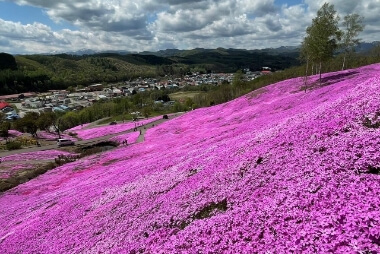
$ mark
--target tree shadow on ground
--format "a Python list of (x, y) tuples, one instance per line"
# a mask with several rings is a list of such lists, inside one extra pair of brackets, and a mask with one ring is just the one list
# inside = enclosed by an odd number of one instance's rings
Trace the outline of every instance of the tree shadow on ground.
[[(306, 90), (311, 90), (322, 87), (337, 83), (338, 82), (342, 81), (359, 73), (359, 71), (358, 71), (352, 70), (354, 71), (343, 72), (345, 73), (339, 73), (325, 77), (323, 77), (320, 81), (319, 78), (315, 81), (311, 83), (306, 85)], [(303, 91), (305, 91), (305, 85), (303, 85), (300, 90)]]

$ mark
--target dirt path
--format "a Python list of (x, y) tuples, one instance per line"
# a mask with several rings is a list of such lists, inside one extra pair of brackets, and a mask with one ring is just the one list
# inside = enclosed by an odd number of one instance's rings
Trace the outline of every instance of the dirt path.
[(147, 130), (156, 126), (164, 122), (179, 116), (183, 114), (183, 112), (178, 112), (180, 113), (176, 113), (170, 116), (169, 119), (161, 119), (151, 123), (147, 124), (142, 127), (139, 128), (140, 132), (140, 134), (136, 142), (136, 143), (140, 143), (145, 141), (145, 134)]
[[(57, 150), (65, 150), (65, 148), (58, 148), (56, 143), (54, 141), (53, 143), (44, 145), (40, 147), (35, 146), (21, 149), (8, 151), (9, 150), (0, 151), (0, 157), (8, 156), (9, 155), (22, 153), (39, 151), (56, 149)], [(169, 116), (169, 119), (160, 119), (151, 123), (145, 125), (138, 128), (138, 130), (141, 130), (141, 133), (136, 142), (137, 143), (142, 143), (145, 139), (145, 134), (147, 130), (156, 126), (163, 122), (168, 121), (181, 115), (185, 112), (179, 112), (181, 113), (176, 113)], [(75, 144), (76, 144), (73, 148), (82, 146), (86, 146), (95, 144), (100, 142), (109, 140), (111, 137), (119, 135), (125, 133), (133, 132), (133, 128), (125, 131), (118, 133), (92, 139), (86, 140), (76, 141)]]
[[(55, 160), (35, 160), (32, 159), (28, 160), (6, 161), (0, 163), (0, 193), (7, 190), (36, 177), (55, 167), (56, 167)], [(71, 152), (75, 152), (75, 149), (81, 146), (89, 146), (104, 141), (109, 140), (110, 137), (122, 134), (123, 133), (133, 132), (133, 128), (121, 133), (114, 134), (101, 137), (95, 139), (78, 141), (75, 146), (61, 148), (57, 148), (57, 144), (49, 144), (39, 147), (32, 147), (10, 151), (0, 152), (0, 158), (8, 155), (29, 152), (54, 149), (57, 150), (63, 150)], [(139, 127), (140, 134), (136, 142), (137, 143), (141, 143), (145, 141), (145, 134), (148, 129), (153, 128), (164, 122), (179, 116), (184, 113), (177, 113), (169, 116), (169, 119), (160, 119), (151, 123)], [(15, 171), (15, 167), (19, 169)]]
[(100, 119), (90, 123), (89, 125), (82, 129), (88, 129), (92, 128), (99, 125), (98, 124), (98, 123), (106, 120), (112, 118), (110, 117), (107, 117)]
[(140, 134), (136, 142), (136, 143), (140, 143), (144, 141), (145, 139), (145, 135), (144, 137), (146, 130), (145, 129), (141, 129), (140, 132)]

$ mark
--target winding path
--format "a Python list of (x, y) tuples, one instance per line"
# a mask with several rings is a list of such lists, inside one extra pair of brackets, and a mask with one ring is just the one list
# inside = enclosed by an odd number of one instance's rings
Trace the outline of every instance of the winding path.
[[(44, 145), (40, 147), (35, 146), (21, 149), (17, 150), (5, 151), (1, 151), (0, 153), (0, 157), (16, 154), (30, 152), (49, 150), (55, 149), (59, 149), (56, 144), (53, 144), (49, 145)], [(154, 127), (162, 123), (162, 122), (169, 121), (174, 118), (182, 115), (185, 112), (178, 112), (178, 113), (171, 114), (169, 119), (160, 119), (142, 126), (137, 129), (142, 131), (141, 132), (136, 142), (136, 143), (140, 143), (144, 141), (145, 140), (145, 136), (146, 130)], [(93, 139), (76, 141), (76, 147), (86, 146), (93, 145), (100, 142), (104, 141), (108, 141), (109, 139), (113, 137), (121, 134), (133, 132), (133, 129), (130, 129), (119, 133), (108, 135)]]

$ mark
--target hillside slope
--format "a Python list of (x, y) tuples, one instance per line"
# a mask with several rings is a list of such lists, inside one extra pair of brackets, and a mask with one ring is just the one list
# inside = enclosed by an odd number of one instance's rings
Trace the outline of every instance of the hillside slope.
[(253, 253), (379, 253), (380, 248), (380, 64), (325, 75), (322, 86), (315, 82), (317, 77), (311, 77), (310, 91), (301, 91), (302, 78), (284, 81), (264, 88), (225, 104), (196, 110), (149, 130), (143, 143), (124, 147), (67, 164), (2, 194), (0, 198), (0, 248), (5, 253)]

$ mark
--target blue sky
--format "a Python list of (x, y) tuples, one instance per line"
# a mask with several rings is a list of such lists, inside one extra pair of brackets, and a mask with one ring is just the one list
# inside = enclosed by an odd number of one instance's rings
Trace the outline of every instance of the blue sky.
[[(297, 46), (302, 41), (306, 28), (311, 22), (317, 11), (326, 0), (146, 0), (133, 1), (129, 0), (57, 0), (53, 1), (39, 0), (0, 0), (0, 51), (17, 54), (60, 52), (65, 52), (83, 49), (104, 50), (153, 51), (170, 48), (189, 49), (198, 47), (213, 48), (217, 47), (255, 49), (284, 46)], [(379, 21), (380, 6), (378, 0), (327, 0), (330, 4), (334, 4), (336, 10), (341, 17), (349, 13), (357, 13), (363, 16), (366, 29), (360, 36), (366, 41), (379, 40), (378, 36), (380, 28)]]
[(63, 21), (58, 23), (51, 20), (47, 14), (45, 9), (37, 7), (25, 5), (21, 6), (15, 3), (11, 2), (6, 2), (0, 1), (0, 18), (6, 20), (17, 22), (19, 22), (25, 25), (30, 24), (37, 22), (48, 25), (54, 30), (60, 30), (65, 28), (75, 30), (75, 26), (72, 25), (67, 22)]

